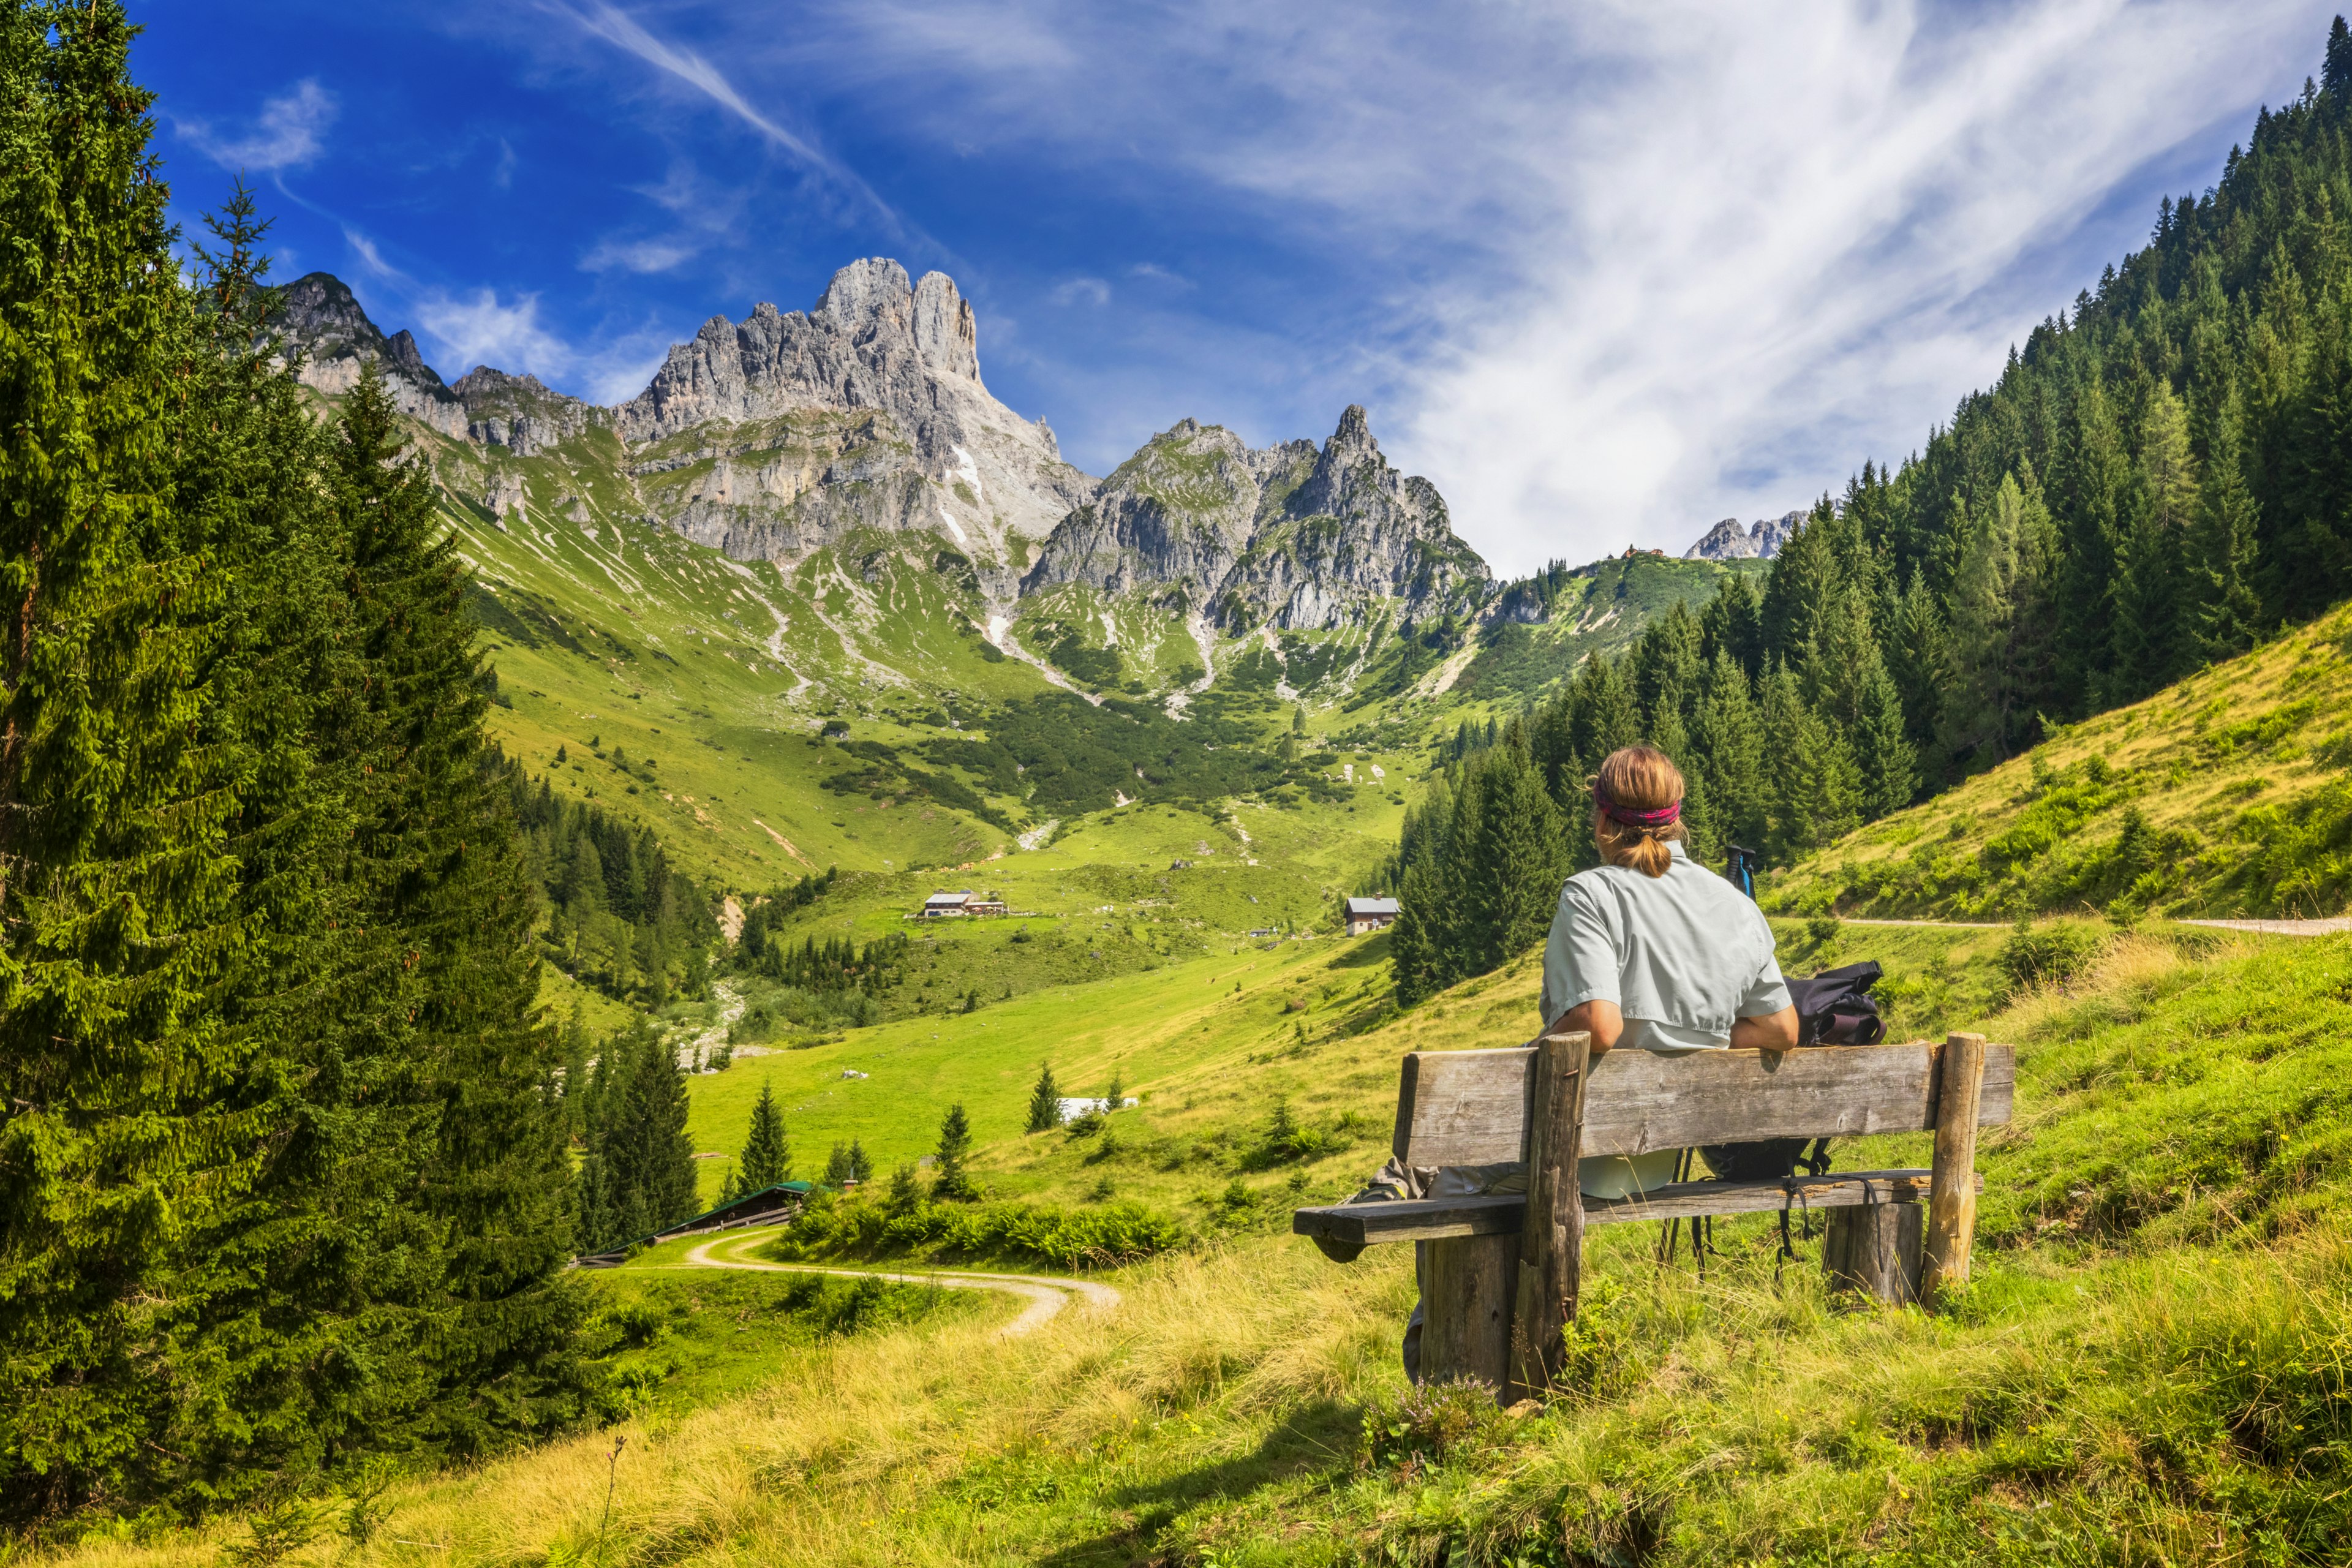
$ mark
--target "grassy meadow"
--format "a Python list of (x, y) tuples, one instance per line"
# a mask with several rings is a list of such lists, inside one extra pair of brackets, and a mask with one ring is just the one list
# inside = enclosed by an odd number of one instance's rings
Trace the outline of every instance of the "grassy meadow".
[[(1820, 938), (1824, 960), (1871, 951), (1899, 974), (1943, 968), (1945, 1024), (1976, 1023), (2021, 1047), (2018, 1120), (1980, 1150), (1987, 1182), (1975, 1281), (1951, 1314), (1856, 1309), (1824, 1299), (1811, 1251), (1776, 1277), (1771, 1220), (1725, 1221), (1707, 1276), (1659, 1263), (1645, 1226), (1596, 1230), (1570, 1387), (1545, 1407), (1509, 1414), (1404, 1384), (1393, 1345), (1412, 1293), (1409, 1250), (1384, 1247), (1343, 1268), (1276, 1230), (1286, 1191), (1259, 1227), (1208, 1228), (1192, 1246), (1106, 1275), (1126, 1301), (1016, 1342), (994, 1338), (1001, 1303), (835, 1337), (767, 1335), (772, 1352), (714, 1371), (707, 1401), (657, 1401), (621, 1426), (464, 1471), (394, 1481), (364, 1542), (325, 1512), (289, 1562), (411, 1568), (583, 1563), (2323, 1563), (2352, 1524), (2351, 1253), (2343, 1240), (2352, 1166), (2352, 940), (2099, 931), (2065, 980), (2014, 990), (2002, 974), (2002, 932), (1848, 927)], [(1287, 1088), (1312, 1116), (1386, 1104), (1401, 1049), (1523, 1034), (1530, 974), (1523, 965), (1297, 1057), (1251, 1060), (1249, 976), (1224, 1037), (1237, 1057), (1171, 1064), (1143, 1109), (1110, 1121), (1136, 1142), (1246, 1129), (1266, 1098)], [(206, 1531), (93, 1538), (47, 1557), (92, 1568), (172, 1568), (247, 1550), (247, 1526), (227, 1521)], [(1067, 1134), (992, 1142), (982, 1176), (1040, 1196), (1076, 1194), (1088, 1169)], [(1306, 1166), (1311, 1188), (1336, 1188), (1380, 1158), (1378, 1131)], [(671, 1247), (585, 1284), (611, 1292), (666, 1276)], [(1269, 994), (1344, 971), (1311, 949), (1264, 983)], [(1842, 1165), (1924, 1157), (1925, 1149), (1846, 1143)]]
[(2340, 913), (2352, 891), (2352, 605), (2347, 605), (2245, 656), (2186, 679), (2149, 699), (2063, 729), (2039, 747), (1925, 803), (1865, 826), (1759, 889), (1771, 910), (1997, 920), (2047, 910), (2115, 910), (2118, 915), (2315, 916)]

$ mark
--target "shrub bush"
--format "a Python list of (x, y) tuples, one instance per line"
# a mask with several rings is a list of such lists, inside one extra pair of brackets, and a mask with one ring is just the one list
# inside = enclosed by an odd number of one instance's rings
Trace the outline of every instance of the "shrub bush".
[(1183, 1246), (1189, 1238), (1177, 1220), (1130, 1201), (1076, 1210), (1021, 1202), (971, 1205), (919, 1202), (894, 1213), (874, 1203), (829, 1201), (813, 1204), (773, 1246), (780, 1256), (804, 1258), (848, 1254), (864, 1258), (918, 1251), (938, 1256), (1012, 1258), (1072, 1269), (1108, 1267), (1134, 1261)]
[(1419, 1384), (1399, 1393), (1384, 1392), (1366, 1406), (1362, 1417), (1357, 1457), (1358, 1468), (1422, 1467), (1439, 1460), (1486, 1435), (1499, 1420), (1493, 1390), (1481, 1381), (1464, 1381)]
[(2103, 942), (2098, 931), (2091, 928), (2064, 922), (2038, 925), (2021, 919), (2000, 951), (2000, 963), (2013, 991), (2038, 985), (2063, 985), (2079, 976), (2095, 957)]

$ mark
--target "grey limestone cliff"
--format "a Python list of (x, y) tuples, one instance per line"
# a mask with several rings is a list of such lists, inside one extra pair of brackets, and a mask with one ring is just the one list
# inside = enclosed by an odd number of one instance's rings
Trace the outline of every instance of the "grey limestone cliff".
[[(617, 410), (625, 439), (649, 451), (639, 471), (651, 474), (681, 455), (713, 465), (713, 479), (680, 499), (680, 518), (688, 535), (738, 552), (804, 552), (826, 542), (857, 515), (887, 527), (941, 527), (963, 546), (995, 551), (1012, 531), (1040, 539), (1073, 507), (1091, 498), (1095, 482), (1063, 461), (1050, 428), (1021, 417), (989, 394), (980, 376), (974, 314), (949, 278), (934, 271), (913, 284), (897, 261), (873, 258), (841, 268), (812, 311), (785, 313), (762, 302), (740, 323), (714, 316), (689, 342), (674, 346), (646, 391)], [(859, 497), (825, 496), (826, 488), (854, 485)]]
[(1167, 593), (1230, 632), (1266, 624), (1295, 631), (1339, 626), (1369, 599), (1401, 599), (1415, 617), (1468, 606), (1485, 593), (1489, 575), (1484, 562), (1452, 532), (1444, 500), (1425, 479), (1399, 475), (1378, 450), (1361, 407), (1351, 405), (1320, 452), (1307, 440), (1253, 450), (1228, 430), (1186, 420), (1154, 439), (1104, 482), (1092, 504), (1076, 509), (1056, 528), (1022, 584), (1026, 594), (1063, 583), (1085, 583), (1108, 593)]
[(1720, 561), (1758, 558), (1769, 559), (1777, 555), (1786, 541), (1802, 526), (1806, 514), (1801, 510), (1792, 510), (1777, 519), (1759, 520), (1743, 531), (1737, 518), (1721, 520), (1685, 552), (1685, 558)]
[[(865, 531), (942, 537), (964, 556), (992, 605), (1059, 584), (1085, 583), (1110, 595), (1145, 594), (1234, 631), (1265, 625), (1301, 630), (1343, 625), (1370, 599), (1402, 600), (1415, 617), (1471, 606), (1487, 592), (1487, 567), (1452, 531), (1444, 501), (1428, 481), (1394, 471), (1353, 405), (1321, 448), (1304, 439), (1255, 450), (1228, 430), (1187, 420), (1153, 439), (1103, 481), (1065, 463), (1048, 426), (1024, 418), (992, 395), (982, 379), (973, 309), (943, 273), (911, 280), (897, 261), (871, 258), (841, 268), (811, 310), (785, 312), (761, 302), (739, 322), (716, 315), (669, 353), (644, 392), (614, 408), (596, 407), (524, 376), (478, 365), (449, 387), (426, 365), (407, 331), (386, 339), (340, 280), (316, 272), (290, 286), (278, 326), (305, 354), (303, 380), (331, 395), (348, 391), (369, 359), (381, 363), (404, 410), (466, 447), (447, 458), (445, 479), (500, 518), (525, 502), (537, 479), (515, 458), (602, 465), (646, 517), (738, 559), (795, 562)], [(544, 503), (579, 493), (572, 479)]]
[(332, 396), (346, 394), (359, 383), (364, 365), (375, 363), (399, 411), (450, 437), (464, 437), (467, 421), (463, 403), (424, 360), (411, 333), (404, 329), (388, 339), (372, 321), (346, 285), (329, 273), (313, 272), (295, 280), (282, 291), (279, 312), (271, 324), (288, 344), (302, 351), (298, 378), (305, 384)]
[(519, 376), (478, 364), (452, 386), (467, 412), (466, 437), (479, 445), (503, 447), (520, 458), (539, 455), (590, 429), (613, 427), (617, 422), (614, 412), (550, 389), (529, 374)]

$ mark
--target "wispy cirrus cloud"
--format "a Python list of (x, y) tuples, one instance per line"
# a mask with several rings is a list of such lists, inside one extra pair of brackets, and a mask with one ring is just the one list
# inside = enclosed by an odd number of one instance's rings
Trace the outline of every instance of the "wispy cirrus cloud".
[(226, 129), (212, 121), (196, 119), (173, 120), (173, 130), (223, 168), (256, 173), (274, 173), (300, 167), (316, 160), (324, 150), (324, 136), (339, 115), (337, 98), (312, 79), (304, 79), (285, 93), (266, 100), (259, 113), (241, 129)]
[(755, 105), (721, 69), (691, 47), (659, 37), (611, 0), (541, 0), (545, 10), (567, 21), (586, 35), (618, 48), (696, 93), (754, 132), (797, 163), (856, 197), (889, 226), (899, 226), (898, 216), (863, 178), (826, 150), (814, 135), (786, 125), (776, 112)]
[(667, 272), (696, 256), (698, 247), (677, 238), (623, 239), (609, 237), (601, 240), (581, 259), (581, 268), (589, 272), (621, 271), (641, 274)]

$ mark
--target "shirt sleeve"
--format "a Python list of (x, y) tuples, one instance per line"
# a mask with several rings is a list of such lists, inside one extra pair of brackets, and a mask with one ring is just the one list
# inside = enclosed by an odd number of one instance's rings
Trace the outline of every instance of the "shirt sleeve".
[(1562, 1013), (1589, 999), (1620, 1002), (1620, 959), (1615, 943), (1597, 905), (1586, 890), (1571, 879), (1565, 885), (1546, 947), (1541, 1006), (1543, 1027), (1549, 1027)]
[(1792, 1005), (1792, 999), (1777, 962), (1774, 941), (1769, 924), (1764, 924), (1764, 955), (1760, 970), (1748, 986), (1737, 1009), (1739, 1017), (1769, 1016)]

